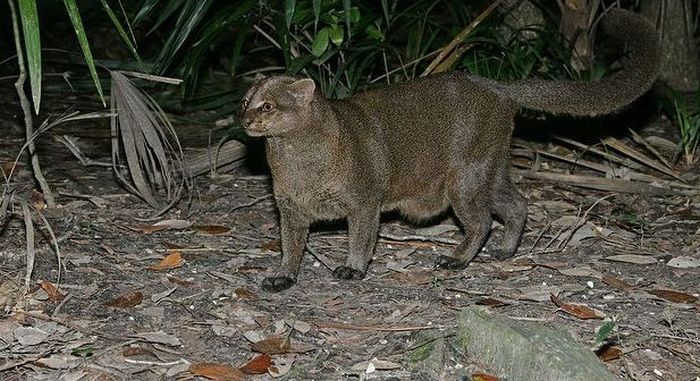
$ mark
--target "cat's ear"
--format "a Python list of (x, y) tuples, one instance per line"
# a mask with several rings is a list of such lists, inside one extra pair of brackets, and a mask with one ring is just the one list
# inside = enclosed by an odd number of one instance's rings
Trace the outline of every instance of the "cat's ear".
[(254, 78), (254, 82), (259, 82), (265, 79), (266, 77), (265, 75), (261, 73), (257, 73)]
[(287, 86), (288, 91), (292, 96), (298, 100), (301, 105), (305, 106), (309, 104), (313, 99), (314, 93), (316, 86), (313, 80), (309, 78), (306, 78), (295, 81)]

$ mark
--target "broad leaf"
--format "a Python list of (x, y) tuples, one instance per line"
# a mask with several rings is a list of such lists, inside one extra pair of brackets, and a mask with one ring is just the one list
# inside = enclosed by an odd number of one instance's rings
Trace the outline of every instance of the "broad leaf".
[(137, 52), (134, 44), (128, 35), (109, 5), (105, 0), (101, 0), (103, 7), (107, 13), (122, 39), (127, 45), (132, 54), (138, 62), (139, 66), (143, 69), (143, 63), (140, 57)]
[(79, 43), (81, 47), (87, 65), (96, 87), (96, 89), (104, 107), (106, 107), (106, 105), (99, 77), (97, 73), (90, 47), (83, 25), (79, 11), (75, 0), (64, 0), (64, 4), (68, 13)]
[(41, 97), (42, 64), (41, 61), (41, 48), (39, 22), (35, 0), (19, 0), (19, 4), (20, 16), (22, 21), (23, 33), (27, 58), (27, 65), (29, 73), (30, 82), (35, 113), (39, 113)]
[(326, 51), (328, 47), (329, 43), (329, 28), (325, 27), (319, 31), (316, 35), (312, 44), (312, 53), (315, 57), (319, 57), (323, 55)]
[(285, 0), (285, 20), (287, 31), (290, 27), (294, 16), (296, 4), (296, 0)]

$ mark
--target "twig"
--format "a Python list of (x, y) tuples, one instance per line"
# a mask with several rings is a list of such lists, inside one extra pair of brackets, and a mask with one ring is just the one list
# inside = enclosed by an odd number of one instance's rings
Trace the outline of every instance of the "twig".
[(169, 367), (180, 364), (189, 364), (189, 362), (188, 361), (184, 359), (180, 359), (176, 361), (168, 362), (159, 362), (139, 360), (135, 360), (126, 358), (123, 360), (128, 363), (136, 364), (141, 365), (158, 366), (165, 367)]
[(632, 134), (631, 135), (634, 141), (642, 145), (654, 155), (657, 159), (663, 163), (663, 165), (670, 169), (672, 168), (671, 164), (652, 146), (651, 146), (647, 140), (632, 129), (628, 127), (628, 131)]
[(664, 344), (662, 343), (657, 343), (658, 346), (667, 350), (672, 353), (678, 357), (682, 360), (700, 369), (700, 362), (696, 361), (692, 355), (688, 353)]
[(609, 194), (599, 199), (588, 208), (584, 213), (576, 222), (576, 223), (571, 225), (569, 231), (567, 235), (560, 243), (558, 249), (563, 249), (570, 241), (573, 237), (576, 231), (581, 228), (586, 224), (588, 216), (592, 209), (596, 206), (601, 202), (611, 197), (615, 197), (615, 194)]
[(24, 115), (25, 129), (28, 151), (34, 176), (37, 181), (46, 201), (47, 206), (51, 208), (55, 208), (56, 204), (52, 193), (48, 183), (43, 175), (33, 139), (34, 137), (32, 116), (29, 103), (24, 90), (24, 85), (26, 77), (26, 71), (24, 57), (20, 40), (20, 34), (14, 0), (7, 0), (10, 8), (13, 28), (14, 40), (17, 53), (17, 59), (19, 70), (19, 75), (15, 83), (15, 87), (19, 98), (21, 107)]
[(62, 258), (60, 253), (60, 249), (58, 245), (58, 241), (55, 235), (51, 226), (46, 218), (41, 211), (37, 209), (37, 213), (48, 232), (53, 244), (56, 255), (58, 267), (58, 272), (57, 276), (56, 287), (59, 288), (61, 279), (63, 265), (62, 262)]
[(0, 373), (19, 367), (20, 367), (26, 364), (37, 361), (41, 359), (52, 352), (53, 351), (46, 351), (36, 356), (30, 358), (26, 358), (23, 360), (13, 363), (8, 364), (0, 365)]
[(536, 239), (527, 253), (531, 254), (543, 236), (551, 226), (551, 222), (548, 222), (541, 230)]
[(306, 250), (317, 260), (325, 267), (331, 272), (335, 269), (329, 265), (324, 258), (324, 256), (320, 254), (313, 249), (307, 244), (306, 246)]
[(21, 206), (24, 219), (26, 246), (26, 263), (25, 284), (24, 295), (28, 292), (31, 280), (31, 276), (34, 268), (35, 254), (34, 226), (29, 208), (26, 202), (23, 202)]
[(263, 196), (258, 197), (247, 203), (240, 205), (236, 206), (229, 211), (228, 214), (230, 214), (238, 210), (253, 206), (261, 202), (269, 199), (273, 197), (273, 195), (272, 194), (268, 194)]
[(359, 325), (348, 323), (325, 321), (314, 321), (313, 324), (318, 328), (323, 329), (325, 328), (347, 330), (364, 331), (395, 332), (416, 331), (448, 328), (451, 327), (434, 325), (426, 326), (408, 326), (390, 327), (386, 327), (363, 325)]
[(652, 334), (653, 337), (663, 338), (667, 338), (677, 340), (688, 342), (700, 345), (700, 340), (698, 339), (689, 338), (685, 337), (669, 335), (661, 334)]
[(72, 298), (72, 294), (68, 293), (63, 298), (54, 310), (51, 315), (52, 318), (55, 318), (58, 314), (60, 311), (60, 310), (67, 302), (69, 300)]
[(441, 340), (454, 337), (457, 335), (451, 332), (450, 334), (434, 337), (424, 341), (420, 343), (407, 348), (403, 348), (391, 353), (390, 356), (394, 356), (406, 353), (411, 352), (419, 348), (423, 347), (436, 341), (437, 340)]
[(437, 237), (429, 237), (425, 236), (415, 235), (400, 236), (387, 233), (380, 233), (379, 237), (390, 240), (402, 242), (403, 241), (412, 241), (431, 242), (449, 245), (458, 245), (459, 241), (453, 239)]

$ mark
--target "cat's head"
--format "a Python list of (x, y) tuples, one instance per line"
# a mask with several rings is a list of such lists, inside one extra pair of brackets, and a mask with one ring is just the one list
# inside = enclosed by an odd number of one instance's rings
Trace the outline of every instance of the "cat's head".
[(311, 104), (314, 98), (316, 86), (313, 80), (308, 78), (303, 79), (284, 76), (274, 76), (258, 79), (254, 85), (247, 91), (241, 103), (242, 110), (241, 115), (241, 123), (249, 136), (278, 136), (302, 127), (306, 124), (311, 114)]

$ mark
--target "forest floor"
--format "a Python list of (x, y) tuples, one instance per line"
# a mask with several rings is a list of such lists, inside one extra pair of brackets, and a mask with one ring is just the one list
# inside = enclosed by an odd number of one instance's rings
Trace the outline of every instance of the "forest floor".
[[(455, 336), (461, 308), (475, 304), (484, 305), (495, 314), (565, 329), (585, 348), (594, 348), (598, 329), (612, 319), (616, 324), (601, 355), (610, 371), (627, 380), (699, 380), (700, 372), (700, 197), (677, 194), (657, 196), (596, 191), (554, 182), (517, 178), (519, 188), (528, 199), (529, 217), (519, 255), (502, 263), (488, 258), (488, 243), (483, 253), (463, 271), (436, 270), (433, 264), (439, 254), (449, 254), (461, 233), (449, 214), (430, 225), (416, 227), (388, 215), (383, 221), (375, 256), (364, 281), (338, 281), (330, 271), (345, 261), (347, 238), (343, 223), (318, 225), (312, 232), (297, 285), (281, 293), (261, 291), (261, 280), (275, 270), (280, 260), (278, 220), (268, 173), (243, 167), (215, 177), (199, 177), (191, 209), (176, 208), (155, 220), (147, 220), (155, 212), (116, 183), (110, 168), (82, 166), (65, 147), (46, 134), (38, 140), (45, 170), (61, 207), (42, 210), (61, 248), (59, 264), (49, 233), (39, 218), (34, 219), (37, 252), (29, 290), (23, 290), (26, 267), (26, 231), (18, 208), (0, 230), (0, 380), (184, 380), (219, 374), (220, 379), (283, 380), (468, 380), (475, 372), (500, 376), (476, 354), (464, 350)], [(63, 127), (51, 133), (78, 136), (85, 154), (97, 161), (109, 162), (109, 129), (107, 120)], [(6, 170), (24, 141), (15, 103), (4, 103), (0, 123), (0, 162)], [(23, 160), (11, 183), (18, 199), (29, 199), (34, 186)], [(191, 128), (186, 145), (206, 144), (206, 129)], [(686, 182), (698, 184), (698, 173), (686, 173)]]

